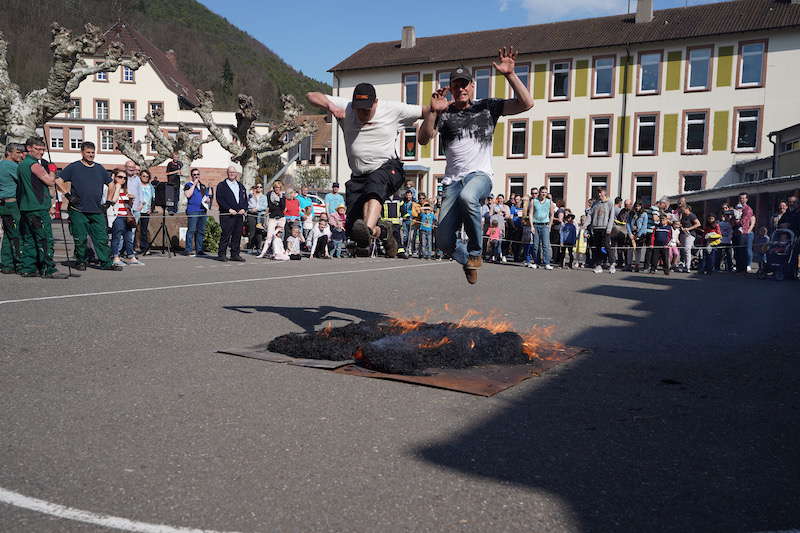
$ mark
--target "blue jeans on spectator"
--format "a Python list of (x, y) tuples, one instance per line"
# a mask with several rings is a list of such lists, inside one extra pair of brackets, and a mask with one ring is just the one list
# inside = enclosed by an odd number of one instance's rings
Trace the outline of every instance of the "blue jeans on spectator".
[[(484, 172), (472, 172), (460, 180), (451, 182), (443, 187), (443, 197), (438, 224), (437, 240), (439, 248), (459, 263), (463, 265), (467, 263), (468, 256), (480, 257), (482, 249), (482, 230), (481, 203), (491, 194), (492, 184), (491, 178)], [(458, 239), (457, 234), (463, 224), (467, 237), (467, 242)]]
[(534, 249), (534, 243), (525, 243), (524, 246), (524, 261), (526, 265), (531, 263), (533, 261)]
[(197, 253), (203, 253), (204, 247), (204, 233), (207, 217), (207, 215), (199, 213), (187, 213), (188, 219), (188, 227), (185, 240), (185, 251), (190, 254), (193, 250)]
[(548, 224), (534, 224), (533, 227), (534, 246), (536, 261), (541, 267), (550, 264), (552, 254), (552, 250), (550, 240), (550, 228)]
[(737, 267), (737, 271), (743, 272), (752, 265), (753, 259), (753, 252), (752, 247), (754, 239), (754, 233), (740, 234), (739, 236), (738, 243), (739, 247), (735, 249)]
[(430, 258), (432, 254), (431, 241), (432, 243), (432, 231), (420, 230), (421, 242), (420, 256), (426, 258)]
[(701, 270), (705, 273), (709, 274), (713, 272), (716, 268), (716, 256), (717, 252), (716, 247), (711, 246), (707, 246), (704, 251), (704, 262), (703, 267)]
[(112, 257), (120, 256), (122, 251), (124, 257), (134, 257), (134, 251), (133, 243), (134, 239), (134, 228), (128, 228), (126, 217), (122, 216), (117, 216), (112, 224), (112, 232), (111, 249)]

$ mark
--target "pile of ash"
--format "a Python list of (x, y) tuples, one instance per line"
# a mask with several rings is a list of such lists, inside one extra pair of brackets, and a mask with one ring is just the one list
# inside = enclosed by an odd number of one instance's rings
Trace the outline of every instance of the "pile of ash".
[(390, 322), (364, 322), (337, 328), (328, 328), (312, 333), (292, 333), (275, 338), (267, 347), (270, 351), (301, 358), (336, 360), (355, 359), (358, 365), (380, 372), (407, 375), (426, 375), (426, 370), (439, 368), (460, 369), (491, 364), (527, 364), (531, 360), (525, 349), (523, 336), (511, 331), (495, 332), (479, 327), (468, 327), (446, 322), (433, 324), (423, 323), (414, 323), (411, 328), (398, 326)]

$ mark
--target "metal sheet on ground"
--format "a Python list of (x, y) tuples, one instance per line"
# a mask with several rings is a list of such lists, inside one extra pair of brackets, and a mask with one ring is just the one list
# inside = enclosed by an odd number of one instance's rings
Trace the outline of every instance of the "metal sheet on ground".
[(329, 369), (331, 370), (354, 363), (352, 359), (339, 361), (297, 358), (263, 350), (241, 349), (226, 349), (224, 350), (218, 350), (217, 353), (255, 359), (277, 363), (282, 363), (312, 368)]

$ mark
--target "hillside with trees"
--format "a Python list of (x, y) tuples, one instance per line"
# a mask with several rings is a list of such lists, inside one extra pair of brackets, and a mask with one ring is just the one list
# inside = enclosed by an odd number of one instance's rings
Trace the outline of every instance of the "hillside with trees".
[(26, 0), (0, 0), (0, 10), (5, 14), (0, 19), (0, 28), (9, 43), (8, 58), (11, 77), (25, 91), (45, 85), (51, 60), (50, 45), (50, 25), (54, 20), (73, 30), (80, 30), (87, 21), (106, 29), (120, 19), (135, 28), (162, 50), (175, 50), (179, 68), (197, 88), (214, 90), (217, 109), (234, 111), (238, 93), (250, 94), (261, 105), (262, 118), (279, 118), (282, 112), (281, 94), (292, 94), (308, 108), (304, 93), (311, 91), (330, 92), (330, 86), (306, 76), (295, 70), (263, 44), (194, 0), (39, 0), (34, 10)]

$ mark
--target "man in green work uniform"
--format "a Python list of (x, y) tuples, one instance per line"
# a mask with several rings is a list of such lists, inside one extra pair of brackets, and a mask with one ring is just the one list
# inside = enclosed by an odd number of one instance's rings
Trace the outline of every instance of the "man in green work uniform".
[(18, 163), (24, 158), (24, 145), (16, 143), (9, 143), (5, 149), (4, 158), (0, 163), (0, 217), (2, 221), (3, 235), (2, 245), (0, 249), (0, 271), (4, 274), (17, 274), (20, 269), (20, 236), (19, 232), (20, 212), (17, 200), (17, 179)]
[(32, 137), (26, 141), (27, 156), (19, 163), (17, 171), (18, 183), (18, 200), (21, 217), (20, 225), (21, 253), (20, 275), (24, 277), (40, 277), (54, 279), (66, 279), (69, 275), (57, 271), (53, 258), (54, 251), (50, 212), (53, 207), (49, 187), (55, 184), (55, 168), (52, 164), (49, 169), (45, 169), (40, 162), (45, 149), (44, 141), (40, 138)]
[[(101, 269), (108, 270), (121, 271), (123, 267), (112, 265), (108, 240), (106, 211), (111, 204), (116, 188), (109, 174), (101, 164), (95, 162), (95, 144), (89, 141), (81, 143), (81, 160), (72, 163), (63, 169), (57, 182), (62, 191), (67, 189), (65, 182), (70, 184), (69, 191), (66, 196), (69, 201), (69, 213), (72, 233), (74, 240), (75, 268), (82, 271), (86, 270), (87, 256), (87, 236), (91, 236), (93, 247)], [(103, 204), (103, 185), (108, 185), (108, 191)]]

